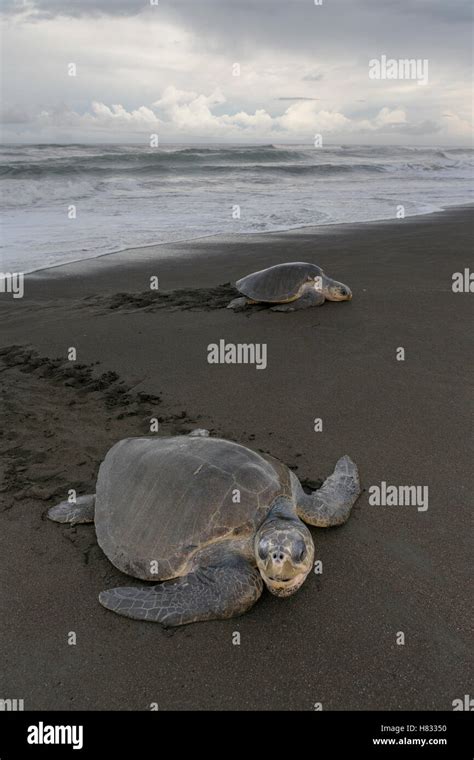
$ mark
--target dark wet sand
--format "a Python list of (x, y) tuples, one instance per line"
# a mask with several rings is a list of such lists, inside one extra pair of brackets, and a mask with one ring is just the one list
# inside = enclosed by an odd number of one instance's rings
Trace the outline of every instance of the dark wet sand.
[[(118, 254), (27, 276), (24, 300), (0, 295), (1, 347), (22, 346), (0, 354), (3, 409), (1, 511), (1, 698), (24, 698), (26, 709), (146, 709), (156, 701), (161, 709), (311, 710), (317, 701), (327, 710), (368, 709), (451, 710), (452, 701), (472, 692), (469, 647), (469, 555), (473, 486), (470, 447), (472, 294), (452, 294), (451, 275), (472, 265), (472, 210), (466, 208), (406, 220), (233, 238), (218, 237)], [(172, 631), (117, 616), (98, 605), (98, 591), (128, 582), (104, 557), (97, 545), (93, 526), (62, 527), (45, 519), (46, 510), (74, 487), (80, 493), (91, 490), (102, 454), (120, 437), (146, 434), (150, 417), (160, 418), (162, 434), (184, 432), (198, 426), (271, 453), (293, 467), (302, 479), (325, 478), (341, 454), (349, 453), (359, 465), (364, 488), (380, 483), (429, 486), (429, 509), (369, 506), (366, 489), (344, 528), (313, 531), (317, 558), (323, 560), (323, 576), (312, 575), (294, 597), (282, 601), (266, 593), (252, 611), (241, 618), (193, 625)], [(263, 311), (235, 314), (223, 308), (230, 287), (219, 287), (249, 272), (285, 260), (312, 260), (353, 289), (354, 301), (291, 314)], [(207, 364), (207, 345), (219, 341), (268, 343), (268, 369)], [(166, 297), (149, 297), (148, 282), (155, 274)], [(64, 361), (70, 345), (78, 350), (76, 366)], [(323, 433), (312, 432), (315, 417), (323, 417)], [(395, 361), (397, 347), (405, 347), (406, 361)], [(397, 632), (405, 633), (405, 646), (396, 645)], [(76, 646), (68, 645), (68, 633), (77, 633)], [(238, 630), (241, 646), (231, 643)]]

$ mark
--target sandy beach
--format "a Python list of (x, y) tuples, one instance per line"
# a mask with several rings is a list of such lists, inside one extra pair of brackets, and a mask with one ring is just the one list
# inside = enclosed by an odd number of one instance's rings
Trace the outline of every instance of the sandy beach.
[[(472, 294), (451, 292), (452, 276), (472, 263), (472, 207), (394, 221), (311, 228), (270, 234), (208, 237), (190, 242), (151, 246), (26, 275), (24, 299), (0, 294), (1, 454), (1, 605), (2, 697), (23, 698), (27, 710), (146, 710), (155, 702), (163, 710), (312, 710), (317, 702), (326, 710), (452, 710), (452, 701), (472, 691), (469, 649), (469, 574), (473, 481), (470, 451), (472, 382)], [(47, 508), (66, 497), (69, 488), (91, 493), (99, 464), (110, 446), (123, 437), (147, 435), (152, 417), (160, 421), (160, 435), (184, 433), (198, 426), (271, 454), (291, 466), (302, 480), (317, 481), (327, 476), (345, 452), (358, 464), (364, 489), (348, 523), (339, 529), (311, 530), (324, 573), (310, 576), (297, 595), (283, 601), (266, 593), (250, 613), (232, 620), (201, 623), (173, 630), (116, 616), (98, 605), (99, 591), (130, 582), (101, 554), (92, 525), (62, 527), (46, 519)], [(248, 273), (283, 261), (312, 261), (353, 289), (353, 301), (287, 314), (258, 309), (236, 314), (224, 307), (233, 295), (231, 282)], [(267, 366), (263, 372), (250, 365), (214, 365), (207, 362), (207, 345), (220, 341), (267, 344)], [(429, 487), (429, 508), (370, 505), (367, 489), (381, 483)], [(151, 277), (159, 277), (159, 292), (149, 291)], [(314, 432), (314, 418), (323, 418), (323, 432)], [(77, 361), (67, 361), (70, 347), (76, 348)], [(405, 361), (397, 361), (398, 348), (405, 349)], [(238, 630), (241, 645), (231, 643)]]

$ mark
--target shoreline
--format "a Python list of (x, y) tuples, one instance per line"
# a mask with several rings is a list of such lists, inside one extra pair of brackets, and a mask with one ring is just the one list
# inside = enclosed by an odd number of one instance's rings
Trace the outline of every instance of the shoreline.
[[(77, 259), (31, 270), (25, 271), (24, 276), (44, 272), (62, 267), (66, 267), (70, 265), (84, 264), (88, 261), (94, 261), (101, 258), (149, 248), (158, 248), (175, 245), (191, 245), (196, 241), (212, 239), (219, 239), (224, 243), (239, 237), (274, 235), (285, 233), (298, 233), (298, 231), (311, 232), (316, 235), (320, 229), (324, 233), (329, 228), (343, 228), (347, 226), (353, 226), (389, 223), (394, 222), (394, 217), (359, 221), (329, 222), (318, 225), (303, 225), (256, 232), (245, 232), (232, 234), (226, 233), (212, 233), (191, 238), (186, 238), (170, 241), (150, 243), (138, 246), (129, 246), (106, 252), (82, 259)], [(443, 214), (452, 210), (474, 208), (474, 201), (461, 204), (447, 204), (441, 208), (437, 208), (430, 211), (422, 211), (418, 213), (407, 215), (402, 221), (428, 216)]]

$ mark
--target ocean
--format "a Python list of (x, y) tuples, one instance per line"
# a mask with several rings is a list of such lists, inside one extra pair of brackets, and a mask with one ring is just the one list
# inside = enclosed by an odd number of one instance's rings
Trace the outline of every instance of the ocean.
[(169, 145), (158, 149), (136, 145), (5, 145), (0, 147), (0, 206), (3, 220), (0, 254), (0, 272), (28, 272), (127, 248), (196, 238), (219, 233), (240, 234), (271, 231), (318, 225), (395, 218), (401, 204), (406, 216), (432, 212), (451, 205), (472, 203), (473, 150), (468, 148), (437, 148), (381, 146), (331, 146), (320, 148), (304, 145)]

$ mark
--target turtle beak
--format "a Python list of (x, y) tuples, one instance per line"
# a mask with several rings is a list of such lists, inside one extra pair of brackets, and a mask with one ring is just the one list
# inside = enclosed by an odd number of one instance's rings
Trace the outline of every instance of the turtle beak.
[(272, 577), (268, 576), (264, 577), (264, 581), (267, 588), (274, 596), (281, 597), (287, 597), (293, 595), (298, 590), (305, 580), (307, 575), (306, 571), (289, 578)]
[(352, 300), (352, 292), (349, 287), (345, 286), (344, 287), (344, 300)]

